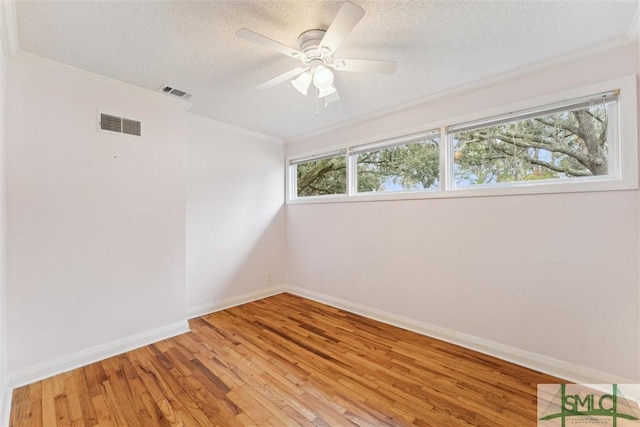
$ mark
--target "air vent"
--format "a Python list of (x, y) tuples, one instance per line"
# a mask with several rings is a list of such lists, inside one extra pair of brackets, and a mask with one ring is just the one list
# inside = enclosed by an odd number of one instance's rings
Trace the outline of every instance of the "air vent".
[(108, 131), (116, 132), (131, 135), (137, 136), (141, 136), (141, 122), (116, 116), (104, 114), (100, 114), (100, 129)]
[(164, 85), (160, 87), (159, 91), (163, 93), (177, 97), (183, 99), (188, 99), (192, 97), (192, 94), (188, 93), (185, 91), (175, 88), (168, 86)]

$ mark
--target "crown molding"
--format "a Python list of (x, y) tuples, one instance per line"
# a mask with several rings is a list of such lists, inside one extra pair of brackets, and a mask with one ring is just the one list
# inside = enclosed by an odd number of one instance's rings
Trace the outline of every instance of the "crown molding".
[(631, 42), (636, 42), (640, 41), (640, 3), (633, 14), (633, 18), (630, 25), (627, 31), (627, 40)]
[(132, 94), (145, 97), (151, 100), (176, 107), (181, 110), (186, 111), (192, 107), (193, 103), (148, 89), (137, 86), (72, 66), (25, 52), (20, 52), (11, 58), (13, 62), (39, 67), (48, 67), (63, 72), (75, 74), (80, 77), (89, 79), (100, 83), (105, 84)]
[(221, 121), (202, 115), (190, 112), (189, 111), (189, 116), (191, 119), (201, 121), (209, 124), (221, 129), (237, 134), (269, 143), (280, 144), (284, 144), (284, 140), (278, 137), (245, 128), (236, 125)]
[(336, 130), (350, 127), (365, 122), (382, 118), (389, 115), (426, 106), (485, 89), (520, 78), (549, 70), (591, 56), (626, 46), (637, 44), (637, 40), (629, 40), (628, 34), (619, 38), (575, 51), (570, 54), (563, 55), (554, 58), (490, 77), (474, 82), (456, 87), (410, 102), (406, 103), (384, 110), (365, 115), (308, 133), (285, 139), (285, 144), (294, 144), (303, 140)]
[(17, 22), (15, 6), (15, 0), (2, 0), (0, 3), (0, 37), (3, 47), (4, 55), (7, 57), (15, 55), (19, 53)]
[(640, 3), (634, 13), (632, 21), (627, 31), (626, 36), (627, 40), (632, 42), (636, 42), (640, 41)]
[(29, 53), (21, 51), (19, 47), (19, 42), (15, 0), (0, 0), (0, 36), (6, 57), (20, 63), (24, 63), (32, 65), (53, 67), (60, 70), (77, 74), (77, 75), (107, 84), (133, 94), (146, 97), (165, 104), (175, 106), (184, 111), (186, 111), (192, 107), (193, 103), (148, 89), (130, 84), (111, 78)]

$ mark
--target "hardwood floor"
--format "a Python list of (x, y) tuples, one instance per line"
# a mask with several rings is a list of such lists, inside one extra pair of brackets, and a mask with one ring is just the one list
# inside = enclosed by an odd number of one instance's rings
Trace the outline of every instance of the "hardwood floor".
[(13, 395), (11, 426), (233, 426), (237, 425), (278, 426), (316, 425), (321, 426), (373, 425), (462, 426), (503, 426), (516, 427), (536, 425), (536, 383), (560, 383), (562, 380), (459, 347), (384, 324), (289, 294), (281, 294), (192, 320), (191, 332), (16, 389)]

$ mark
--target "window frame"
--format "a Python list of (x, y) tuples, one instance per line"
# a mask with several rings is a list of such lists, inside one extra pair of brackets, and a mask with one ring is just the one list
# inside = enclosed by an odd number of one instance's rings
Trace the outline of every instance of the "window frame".
[(441, 145), (442, 129), (437, 128), (417, 133), (414, 133), (371, 143), (351, 146), (349, 152), (348, 159), (351, 163), (347, 170), (348, 177), (348, 181), (350, 180), (352, 186), (351, 191), (346, 194), (357, 197), (361, 196), (401, 193), (440, 191), (441, 184), (440, 180), (442, 176), (441, 159), (439, 162), (439, 184), (437, 188), (417, 189), (411, 189), (387, 191), (358, 192), (358, 155), (361, 154), (379, 151), (386, 149), (391, 148), (419, 143), (423, 141), (438, 138), (438, 150), (441, 156)]
[[(287, 177), (287, 198), (297, 200), (301, 199), (316, 198), (321, 199), (325, 198), (344, 197), (349, 195), (349, 185), (350, 185), (348, 177), (349, 169), (348, 160), (349, 162), (349, 150), (344, 148), (337, 148), (333, 150), (319, 150), (300, 157), (287, 161), (288, 168)], [(341, 154), (345, 156), (346, 167), (345, 172), (347, 174), (346, 179), (345, 194), (331, 194), (315, 196), (307, 196), (301, 197), (297, 196), (297, 165), (320, 160), (340, 157)]]
[[(565, 193), (600, 191), (631, 190), (638, 189), (638, 130), (636, 76), (632, 75), (564, 91), (516, 103), (475, 112), (393, 132), (377, 138), (368, 138), (292, 155), (286, 156), (286, 204), (293, 204), (423, 199)], [(608, 175), (571, 179), (510, 182), (493, 184), (480, 184), (457, 188), (453, 184), (453, 160), (451, 135), (446, 131), (450, 126), (504, 116), (514, 112), (537, 109), (544, 110), (555, 105), (615, 90), (619, 91), (617, 105), (616, 126), (608, 126), (614, 133), (613, 144), (609, 144), (610, 171)], [(353, 150), (358, 151), (367, 146), (382, 148), (393, 146), (394, 142), (428, 132), (435, 129), (440, 129), (439, 145), (440, 155), (440, 187), (436, 189), (357, 193), (354, 175), (357, 171), (357, 156), (351, 155)], [(332, 195), (296, 197), (296, 174), (295, 163), (301, 160), (344, 149), (346, 160), (346, 175), (347, 191), (345, 195)]]
[[(494, 183), (482, 183), (466, 186), (456, 186), (455, 181), (455, 172), (454, 143), (456, 133), (470, 130), (483, 129), (501, 124), (508, 124), (559, 112), (564, 112), (576, 110), (578, 106), (591, 104), (592, 101), (605, 96), (609, 104), (614, 97), (615, 102), (611, 118), (613, 123), (619, 120), (620, 106), (618, 90), (612, 90), (604, 93), (599, 93), (584, 97), (546, 105), (527, 110), (518, 110), (493, 117), (487, 117), (474, 122), (466, 122), (447, 126), (446, 133), (448, 148), (446, 154), (449, 158), (450, 167), (448, 171), (450, 185), (447, 190), (456, 190), (462, 188), (485, 188), (530, 185), (528, 184), (544, 185), (559, 183), (598, 181), (616, 179), (621, 179), (620, 165), (618, 161), (608, 162), (608, 171), (606, 175), (538, 180), (534, 181), (523, 180)], [(617, 159), (619, 150), (619, 126), (607, 126), (607, 141), (615, 141), (608, 148), (609, 154), (607, 159)]]

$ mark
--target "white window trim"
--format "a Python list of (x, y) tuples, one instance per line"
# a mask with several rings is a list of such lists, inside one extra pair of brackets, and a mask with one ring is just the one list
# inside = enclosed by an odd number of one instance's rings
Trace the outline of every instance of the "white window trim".
[[(448, 165), (453, 166), (455, 162), (453, 157), (454, 153), (453, 146), (455, 132), (465, 131), (471, 129), (483, 128), (487, 126), (495, 126), (495, 123), (508, 123), (525, 119), (538, 116), (538, 114), (550, 114), (549, 111), (564, 111), (568, 108), (574, 108), (576, 104), (585, 103), (585, 99), (579, 100), (573, 99), (554, 105), (548, 105), (532, 109), (537, 111), (524, 111), (520, 110), (499, 116), (480, 120), (480, 123), (464, 123), (447, 127), (447, 140), (448, 144), (446, 154), (449, 159)], [(482, 184), (477, 184), (461, 187), (455, 186), (454, 173), (452, 166), (447, 171), (447, 177), (449, 181), (448, 191), (470, 188), (499, 188), (513, 186), (522, 186), (574, 183), (581, 185), (585, 182), (592, 181), (609, 181), (621, 179), (618, 155), (618, 143), (609, 145), (609, 159), (615, 159), (615, 162), (608, 161), (608, 174), (604, 176), (580, 177), (556, 179), (547, 179), (539, 181), (520, 181)], [(618, 141), (618, 126), (607, 126), (608, 141)], [(617, 107), (614, 114), (608, 117), (617, 121), (620, 113)], [(600, 94), (585, 97), (591, 99), (596, 99)], [(611, 93), (618, 91), (609, 91), (606, 95), (614, 95)], [(620, 98), (615, 94), (616, 99)]]
[[(601, 82), (525, 101), (431, 123), (379, 137), (337, 145), (286, 157), (287, 172), (286, 176), (287, 194), (286, 204), (327, 203), (443, 198), (474, 197), (604, 191), (627, 190), (638, 189), (638, 123), (636, 75)], [(620, 90), (618, 104), (617, 127), (610, 127), (619, 131), (616, 144), (610, 148), (609, 156), (615, 166), (609, 173), (613, 176), (555, 180), (533, 181), (493, 184), (486, 184), (464, 187), (451, 187), (451, 170), (450, 142), (445, 130), (448, 126), (506, 114), (515, 111), (531, 109), (579, 98), (616, 89)], [(369, 144), (374, 145), (388, 139), (401, 138), (410, 134), (429, 131), (429, 129), (441, 129), (440, 146), (440, 188), (434, 189), (356, 194), (354, 186), (354, 177), (348, 175), (355, 173), (355, 168), (349, 166), (351, 149)], [(297, 160), (346, 149), (347, 163), (347, 195), (313, 196), (299, 198), (295, 197), (295, 166), (290, 165)]]
[[(432, 139), (436, 137), (440, 139), (442, 135), (442, 129), (432, 129), (422, 132), (409, 134), (398, 137), (361, 145), (353, 146), (348, 149), (348, 159), (349, 164), (348, 173), (348, 180), (351, 184), (350, 188), (351, 192), (347, 194), (353, 196), (378, 195), (382, 193), (404, 193), (428, 191), (435, 189), (396, 190), (391, 191), (367, 192), (358, 193), (358, 179), (357, 175), (358, 155), (396, 147), (404, 145), (409, 145)], [(440, 147), (438, 144), (439, 151), (441, 154)], [(440, 190), (439, 188), (434, 190)]]

